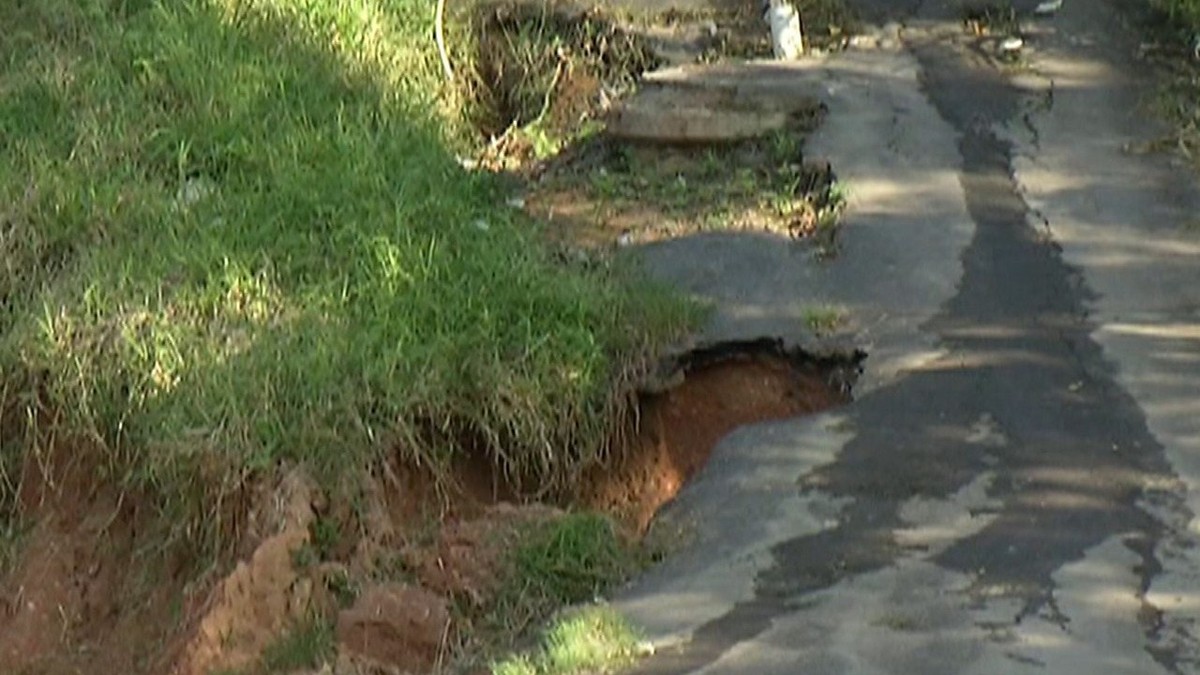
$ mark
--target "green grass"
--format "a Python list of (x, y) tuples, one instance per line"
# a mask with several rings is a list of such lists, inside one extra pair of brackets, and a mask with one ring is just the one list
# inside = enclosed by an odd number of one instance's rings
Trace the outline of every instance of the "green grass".
[(1179, 65), (1165, 76), (1159, 88), (1159, 94), (1151, 107), (1154, 112), (1168, 121), (1174, 129), (1174, 133), (1147, 145), (1151, 149), (1171, 151), (1178, 150), (1184, 153), (1193, 164), (1200, 165), (1200, 106), (1196, 105), (1200, 97), (1200, 67), (1190, 63), (1184, 63)]
[(602, 515), (587, 512), (570, 514), (534, 531), (515, 553), (516, 574), (527, 591), (549, 598), (557, 605), (590, 599), (632, 570), (632, 560), (630, 554), (622, 545), (611, 522)]
[(264, 649), (257, 664), (246, 668), (219, 670), (211, 675), (286, 675), (318, 668), (334, 659), (336, 655), (336, 640), (334, 624), (328, 620), (314, 617), (293, 627)]
[(632, 662), (639, 653), (639, 636), (623, 617), (609, 608), (602, 606), (591, 606), (557, 621), (546, 631), (539, 649), (529, 654), (511, 656), (492, 665), (493, 675), (568, 675), (576, 673), (604, 673), (613, 672)]
[(1200, 31), (1200, 0), (1151, 0), (1151, 4), (1165, 13), (1173, 21), (1194, 31)]
[[(540, 244), (536, 226), (506, 207), (496, 178), (462, 171), (450, 150), (462, 137), (454, 91), (444, 85), (432, 45), (432, 4), (415, 0), (10, 0), (0, 4), (0, 261), (0, 362), (6, 418), (19, 419), (23, 438), (76, 438), (102, 450), (112, 477), (155, 496), (190, 540), (213, 543), (220, 520), (203, 515), (230, 499), (254, 476), (287, 461), (307, 465), (317, 476), (338, 477), (392, 453), (441, 468), (464, 437), (483, 442), (501, 468), (537, 486), (563, 485), (573, 469), (595, 457), (622, 410), (618, 391), (641, 357), (682, 333), (694, 310), (616, 267), (577, 269), (557, 264)], [(4, 444), (9, 483), (32, 442)]]
[(1148, 113), (1161, 117), (1171, 125), (1173, 131), (1149, 142), (1127, 146), (1126, 150), (1136, 152), (1178, 152), (1200, 169), (1200, 91), (1200, 66), (1194, 57), (1194, 52), (1200, 41), (1200, 0), (1151, 0), (1150, 4), (1154, 11), (1143, 17), (1147, 42), (1161, 47), (1150, 54), (1149, 60), (1156, 67), (1159, 83), (1157, 95), (1145, 105)]
[(611, 522), (601, 514), (582, 512), (568, 514), (555, 520), (532, 527), (513, 548), (502, 584), (480, 623), (486, 643), (503, 646), (509, 644), (562, 606), (583, 602), (590, 602), (635, 571), (641, 563), (638, 553), (620, 540)]
[(310, 669), (318, 667), (333, 657), (335, 652), (335, 638), (333, 625), (330, 621), (314, 619), (296, 627), (266, 648), (262, 655), (262, 666), (266, 673), (292, 673), (302, 669)]
[(825, 335), (833, 332), (845, 322), (846, 310), (840, 307), (828, 305), (806, 307), (802, 313), (804, 322), (810, 331), (817, 335)]

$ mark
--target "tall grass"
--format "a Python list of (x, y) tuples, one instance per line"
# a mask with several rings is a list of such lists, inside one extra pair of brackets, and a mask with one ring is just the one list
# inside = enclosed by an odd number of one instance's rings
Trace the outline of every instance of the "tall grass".
[(1200, 0), (1153, 0), (1153, 4), (1165, 12), (1170, 19), (1194, 31), (1200, 31)]
[(329, 477), (364, 466), (393, 450), (435, 469), (466, 440), (487, 449), (502, 468), (535, 484), (560, 484), (598, 453), (618, 407), (611, 393), (642, 355), (680, 334), (691, 310), (615, 267), (565, 268), (540, 246), (535, 226), (507, 208), (495, 178), (465, 173), (447, 149), (455, 125), (431, 40), (432, 3), (419, 0), (5, 0), (0, 6), (0, 291), (0, 363), (5, 407), (27, 432), (21, 442), (4, 444), (5, 466), (19, 465), (12, 454), (33, 452), (49, 430), (102, 448), (113, 476), (148, 490), (194, 517), (252, 474), (288, 459)]

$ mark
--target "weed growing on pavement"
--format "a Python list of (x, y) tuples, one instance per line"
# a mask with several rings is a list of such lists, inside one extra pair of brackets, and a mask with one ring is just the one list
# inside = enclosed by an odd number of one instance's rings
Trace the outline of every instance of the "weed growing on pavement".
[(803, 311), (803, 319), (806, 326), (810, 331), (819, 336), (829, 334), (835, 331), (845, 322), (846, 312), (844, 308), (828, 305), (806, 307)]

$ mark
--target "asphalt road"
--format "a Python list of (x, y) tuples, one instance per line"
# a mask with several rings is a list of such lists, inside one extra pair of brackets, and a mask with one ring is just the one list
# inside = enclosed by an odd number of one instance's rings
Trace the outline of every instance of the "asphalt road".
[(639, 668), (645, 673), (1192, 673), (1200, 669), (1196, 622), (1200, 617), (1200, 525), (1200, 236), (1193, 228), (1200, 206), (1196, 175), (1169, 156), (1126, 152), (1162, 131), (1141, 106), (1154, 85), (1134, 56), (1139, 36), (1111, 3), (1068, 0), (1057, 16), (1026, 20), (1028, 68), (998, 69), (960, 29), (958, 5), (919, 1), (863, 4), (862, 12), (880, 27), (880, 42), (796, 67), (796, 78), (821, 87), (831, 114), (806, 150), (829, 159), (851, 193), (840, 258), (822, 263), (771, 236), (707, 234), (647, 246), (641, 253), (656, 275), (716, 304), (710, 338), (777, 336), (804, 343), (803, 308), (830, 301), (848, 309), (853, 320), (843, 337), (870, 352), (854, 404), (819, 417), (743, 428), (723, 441), (710, 465), (662, 515), (655, 528), (682, 544), (668, 560), (623, 591), (614, 604), (647, 630), (658, 651)]

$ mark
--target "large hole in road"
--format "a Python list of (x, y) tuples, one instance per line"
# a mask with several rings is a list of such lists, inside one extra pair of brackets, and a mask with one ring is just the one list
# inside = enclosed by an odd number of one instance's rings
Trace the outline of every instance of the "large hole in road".
[(584, 502), (589, 506), (607, 511), (641, 533), (645, 531), (657, 511), (675, 497), (682, 487), (704, 467), (720, 440), (739, 426), (808, 415), (848, 403), (865, 354), (858, 351), (832, 356), (816, 356), (798, 348), (788, 348), (776, 339), (724, 343), (692, 351), (677, 358), (672, 366), (674, 385), (640, 396), (638, 429), (613, 465), (593, 472), (585, 481)]

